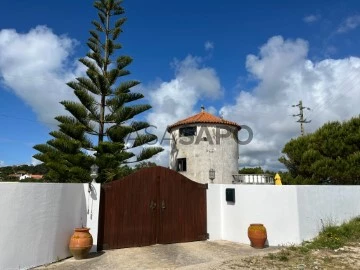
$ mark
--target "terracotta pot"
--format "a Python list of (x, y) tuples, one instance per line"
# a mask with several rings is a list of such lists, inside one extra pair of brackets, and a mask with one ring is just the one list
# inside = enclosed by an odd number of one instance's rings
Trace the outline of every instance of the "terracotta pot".
[(69, 247), (71, 253), (74, 257), (76, 259), (82, 259), (87, 258), (89, 252), (93, 244), (93, 240), (92, 236), (89, 232), (90, 228), (75, 228), (74, 230), (74, 234), (72, 235), (70, 240)]
[(251, 244), (252, 247), (257, 248), (264, 248), (265, 243), (267, 239), (267, 235), (266, 228), (262, 225), (264, 224), (250, 224), (249, 228), (248, 229), (248, 236), (250, 240)]

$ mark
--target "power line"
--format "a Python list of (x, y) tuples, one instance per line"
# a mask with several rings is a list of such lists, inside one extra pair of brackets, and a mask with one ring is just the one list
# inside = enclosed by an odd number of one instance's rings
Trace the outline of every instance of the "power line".
[(294, 105), (291, 106), (294, 107), (299, 107), (300, 113), (298, 114), (294, 114), (293, 117), (298, 117), (300, 118), (296, 121), (300, 123), (301, 136), (302, 135), (303, 137), (304, 133), (304, 128), (303, 124), (312, 122), (311, 121), (311, 120), (304, 119), (304, 112), (303, 114), (304, 109), (310, 110), (310, 108), (308, 107), (304, 107), (302, 104), (302, 100), (300, 100), (298, 104)]

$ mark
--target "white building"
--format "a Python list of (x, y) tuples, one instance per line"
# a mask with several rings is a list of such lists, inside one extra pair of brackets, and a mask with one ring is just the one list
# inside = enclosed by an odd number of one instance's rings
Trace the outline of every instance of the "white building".
[(238, 174), (238, 161), (239, 157), (238, 132), (241, 128), (237, 123), (225, 120), (215, 116), (205, 111), (203, 106), (201, 112), (195, 115), (179, 121), (169, 126), (167, 130), (171, 135), (170, 168), (177, 171), (192, 180), (201, 183), (212, 183), (231, 184), (234, 180), (233, 175)]
[(19, 180), (24, 180), (28, 178), (31, 178), (31, 174), (25, 173), (23, 174), (21, 174), (19, 178)]

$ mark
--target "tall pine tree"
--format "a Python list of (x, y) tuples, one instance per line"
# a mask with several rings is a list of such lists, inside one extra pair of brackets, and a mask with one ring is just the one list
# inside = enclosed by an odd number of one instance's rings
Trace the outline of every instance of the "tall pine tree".
[[(124, 81), (119, 79), (131, 73), (125, 68), (133, 61), (129, 56), (116, 56), (115, 52), (123, 46), (116, 41), (122, 32), (122, 26), (127, 19), (123, 17), (124, 11), (121, 5), (122, 0), (99, 0), (94, 2), (94, 6), (98, 11), (98, 20), (91, 21), (95, 28), (90, 31), (90, 37), (87, 44), (91, 51), (85, 57), (78, 60), (87, 67), (86, 76), (78, 78), (67, 84), (74, 92), (80, 102), (64, 101), (60, 102), (71, 115), (59, 116), (55, 118), (59, 123), (59, 130), (50, 132), (53, 138), (45, 143), (33, 147), (40, 152), (33, 157), (45, 163), (49, 170), (47, 177), (48, 181), (65, 182), (86, 182), (90, 180), (89, 173), (90, 166), (95, 163), (99, 166), (99, 175), (98, 182), (111, 181), (130, 171), (127, 164), (147, 160), (164, 149), (157, 147), (148, 147), (146, 144), (157, 139), (155, 135), (142, 132), (150, 125), (146, 122), (132, 120), (135, 116), (150, 109), (150, 105), (131, 102), (138, 101), (144, 97), (141, 93), (131, 92), (131, 88), (139, 84), (138, 81), (130, 80)], [(132, 134), (136, 134), (131, 146), (125, 145), (126, 139)], [(95, 151), (95, 156), (89, 155), (87, 151)], [(138, 154), (133, 153), (134, 148), (138, 148)]]
[(334, 121), (325, 124), (313, 133), (290, 140), (284, 147), (282, 151), (285, 155), (278, 160), (288, 168), (291, 178), (289, 177), (290, 182), (298, 184), (339, 184), (343, 185), (356, 184), (360, 184), (360, 115), (347, 121), (342, 122)]

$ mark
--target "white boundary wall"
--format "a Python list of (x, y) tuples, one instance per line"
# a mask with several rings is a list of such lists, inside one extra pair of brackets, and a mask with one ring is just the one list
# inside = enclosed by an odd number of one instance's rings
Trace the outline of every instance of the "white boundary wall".
[[(241, 243), (250, 244), (247, 234), (247, 230), (250, 223), (262, 223), (266, 227), (268, 236), (268, 244), (271, 246), (295, 244), (299, 244), (304, 240), (309, 240), (316, 236), (321, 230), (323, 225), (331, 224), (338, 225), (352, 218), (360, 215), (360, 186), (303, 186), (247, 185), (231, 185), (209, 184), (207, 195), (207, 208), (208, 232), (210, 236), (210, 240), (227, 240)], [(235, 204), (226, 202), (225, 194), (226, 188), (235, 188)]]
[[(100, 184), (93, 184), (92, 192), (88, 193), (88, 184), (31, 183), (15, 183), (0, 182), (0, 261), (0, 269), (4, 270), (17, 269), (24, 269), (49, 263), (71, 256), (68, 247), (69, 241), (75, 227), (91, 227), (90, 232), (93, 236), (94, 240), (94, 245), (91, 251), (96, 251), (100, 194)], [(89, 207), (89, 215), (87, 212)]]

